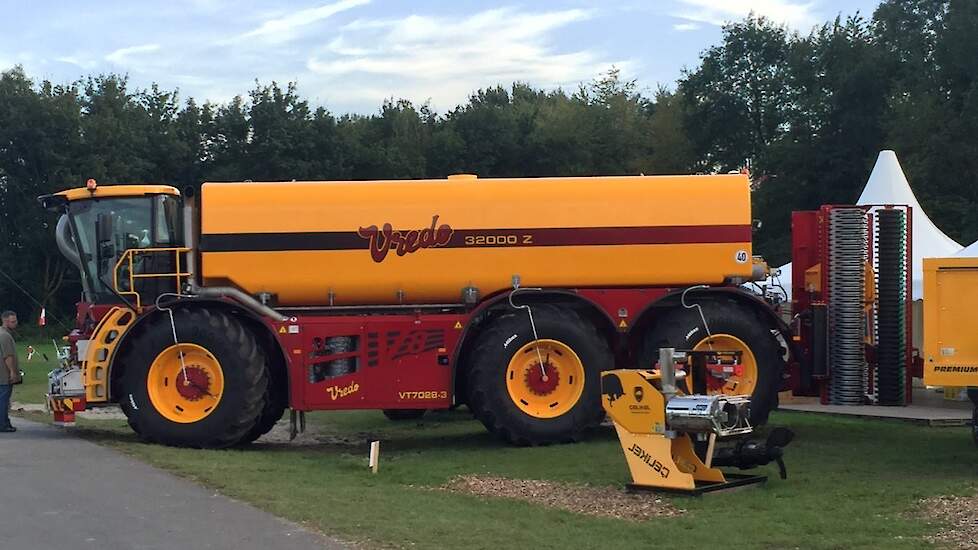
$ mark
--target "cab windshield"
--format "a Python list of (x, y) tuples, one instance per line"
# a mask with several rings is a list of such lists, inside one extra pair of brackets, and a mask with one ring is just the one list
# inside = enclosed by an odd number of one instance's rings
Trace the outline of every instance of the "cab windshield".
[[(98, 199), (94, 198), (72, 202), (70, 206), (71, 225), (81, 261), (83, 275), (89, 284), (85, 286), (92, 295), (87, 297), (88, 301), (97, 303), (118, 302), (119, 298), (112, 289), (115, 266), (125, 251), (129, 249), (180, 247), (179, 198), (168, 195)], [(147, 272), (150, 267), (154, 269), (167, 269), (162, 265), (147, 266), (148, 261), (165, 261), (165, 259), (139, 258), (134, 265), (134, 273)]]

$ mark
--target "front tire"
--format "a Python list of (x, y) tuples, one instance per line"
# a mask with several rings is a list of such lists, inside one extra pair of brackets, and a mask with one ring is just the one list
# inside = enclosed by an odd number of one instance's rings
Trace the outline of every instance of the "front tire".
[[(269, 380), (268, 387), (264, 399), (264, 405), (258, 419), (251, 430), (244, 436), (238, 444), (245, 445), (255, 441), (272, 430), (272, 429), (283, 416), (285, 411), (288, 407), (288, 387), (276, 387), (272, 380)], [(287, 384), (287, 381), (279, 384)]]
[(139, 327), (120, 362), (124, 367), (120, 405), (134, 431), (148, 440), (172, 446), (203, 448), (225, 448), (238, 444), (255, 426), (263, 410), (268, 379), (264, 356), (256, 343), (254, 335), (239, 321), (223, 312), (204, 309), (180, 309), (173, 312), (179, 344), (174, 344), (169, 318), (165, 315), (152, 320), (148, 326)]
[(606, 341), (598, 333), (594, 325), (570, 309), (549, 305), (531, 306), (539, 340), (535, 340), (527, 313), (523, 311), (503, 314), (491, 320), (476, 342), (468, 372), (467, 386), (469, 390), (468, 403), (475, 416), (494, 434), (504, 440), (519, 445), (541, 445), (578, 440), (584, 431), (597, 425), (605, 415), (600, 400), (600, 372), (614, 367), (613, 356)]
[(742, 351), (742, 375), (721, 379), (708, 376), (706, 394), (750, 395), (750, 422), (756, 426), (765, 424), (772, 409), (777, 407), (783, 367), (781, 348), (770, 331), (769, 324), (750, 308), (736, 301), (712, 298), (707, 300), (695, 299), (706, 319), (712, 338), (708, 335), (698, 309), (677, 307), (661, 313), (653, 326), (645, 335), (639, 358), (641, 368), (649, 369), (658, 359), (659, 348), (670, 347), (680, 350), (706, 350)]

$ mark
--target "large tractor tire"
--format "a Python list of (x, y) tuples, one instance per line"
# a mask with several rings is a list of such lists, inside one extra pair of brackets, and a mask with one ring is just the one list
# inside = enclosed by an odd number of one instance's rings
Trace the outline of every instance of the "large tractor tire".
[(287, 379), (276, 383), (270, 378), (264, 400), (264, 405), (258, 419), (253, 427), (241, 440), (239, 444), (244, 445), (253, 442), (269, 432), (283, 416), (285, 411), (288, 407), (288, 394)]
[(704, 385), (708, 394), (750, 395), (751, 423), (756, 426), (765, 424), (770, 412), (777, 407), (784, 363), (780, 346), (771, 332), (770, 324), (748, 306), (731, 300), (713, 298), (708, 300), (700, 298), (692, 300), (701, 307), (712, 337), (709, 336), (697, 308), (676, 307), (661, 313), (645, 335), (639, 356), (639, 368), (651, 368), (658, 358), (660, 348), (671, 347), (677, 350), (697, 350), (742, 351), (742, 374), (724, 378), (708, 375)]
[(175, 344), (168, 316), (160, 316), (147, 326), (139, 327), (120, 362), (124, 369), (120, 404), (134, 430), (145, 439), (167, 445), (201, 448), (224, 448), (238, 444), (255, 426), (263, 410), (268, 379), (264, 356), (250, 331), (236, 319), (222, 312), (203, 309), (180, 309), (173, 312), (179, 344)]
[(523, 310), (503, 314), (489, 321), (487, 327), (479, 334), (467, 372), (468, 403), (475, 416), (494, 434), (502, 439), (517, 445), (540, 445), (575, 441), (588, 429), (598, 424), (604, 415), (600, 397), (600, 372), (614, 367), (614, 359), (607, 343), (592, 324), (570, 309), (547, 305), (531, 306), (539, 340), (535, 340), (527, 312)]

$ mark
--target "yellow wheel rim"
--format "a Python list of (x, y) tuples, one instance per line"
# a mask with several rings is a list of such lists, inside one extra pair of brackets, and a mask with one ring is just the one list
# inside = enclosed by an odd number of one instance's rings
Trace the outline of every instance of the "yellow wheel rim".
[(147, 388), (150, 400), (155, 409), (168, 420), (179, 423), (192, 423), (202, 420), (212, 413), (220, 402), (224, 388), (223, 370), (217, 359), (203, 347), (193, 344), (182, 343), (174, 345), (166, 349), (157, 356), (150, 367), (147, 379)]
[(717, 334), (702, 340), (692, 349), (696, 351), (712, 350), (717, 351), (741, 351), (741, 359), (742, 371), (739, 375), (733, 374), (723, 379), (707, 373), (707, 394), (742, 395), (751, 395), (756, 387), (758, 376), (758, 369), (755, 357), (748, 345), (737, 337), (727, 334)]
[(582, 394), (585, 381), (585, 372), (582, 362), (572, 348), (556, 340), (542, 339), (528, 343), (515, 352), (506, 371), (506, 383), (509, 394), (513, 402), (521, 411), (535, 418), (552, 418), (560, 416), (568, 412), (577, 404)]

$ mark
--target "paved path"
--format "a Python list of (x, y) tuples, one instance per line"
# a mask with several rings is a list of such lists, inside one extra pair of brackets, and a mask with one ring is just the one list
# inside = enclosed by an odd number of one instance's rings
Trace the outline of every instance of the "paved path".
[(338, 549), (344, 546), (247, 505), (216, 494), (212, 491), (175, 477), (111, 450), (66, 434), (57, 429), (13, 417), (18, 433), (0, 434), (0, 547), (7, 549), (53, 550), (78, 549), (235, 549)]
[(898, 407), (876, 406), (869, 405), (857, 406), (823, 405), (819, 404), (785, 404), (778, 407), (783, 410), (851, 416), (865, 418), (876, 418), (907, 421), (908, 422), (932, 426), (965, 426), (970, 423), (972, 415), (970, 409), (966, 410), (920, 406)]
[(899, 420), (938, 427), (943, 426), (964, 426), (970, 424), (972, 417), (972, 405), (970, 401), (945, 400), (942, 394), (930, 389), (914, 387), (912, 395), (912, 404), (908, 406), (883, 406), (863, 405), (855, 406), (821, 405), (817, 397), (791, 397), (781, 402), (780, 409), (786, 410), (860, 417)]

